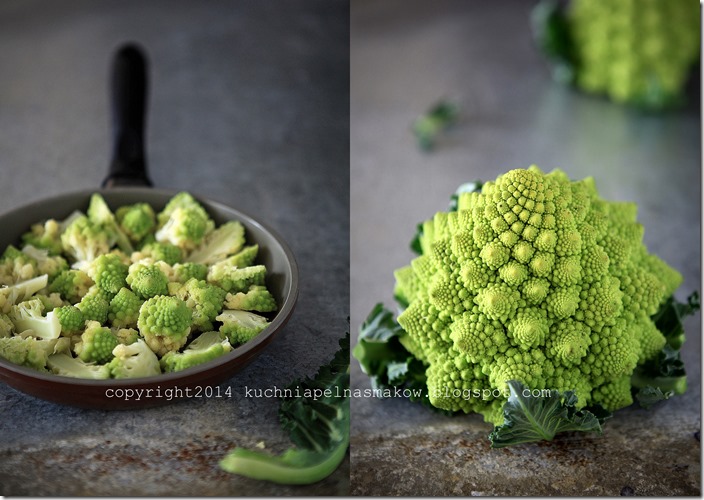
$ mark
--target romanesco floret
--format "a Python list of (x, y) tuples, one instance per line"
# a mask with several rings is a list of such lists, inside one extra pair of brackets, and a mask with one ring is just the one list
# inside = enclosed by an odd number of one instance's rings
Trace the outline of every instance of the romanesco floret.
[(86, 379), (100, 380), (110, 378), (110, 370), (107, 364), (98, 364), (86, 362), (79, 358), (75, 358), (65, 353), (48, 355), (47, 362), (47, 367), (54, 374), (62, 376)]
[(277, 307), (276, 300), (266, 287), (261, 285), (252, 285), (246, 292), (228, 293), (225, 298), (225, 308), (230, 309), (264, 312), (271, 312), (276, 311)]
[(61, 255), (50, 255), (48, 250), (35, 247), (32, 245), (25, 245), (22, 249), (22, 253), (28, 256), (36, 261), (36, 272), (38, 275), (47, 274), (50, 282), (62, 272), (69, 269), (68, 263)]
[(253, 266), (258, 254), (259, 246), (256, 244), (243, 247), (239, 252), (221, 261), (223, 266), (224, 265), (242, 268)]
[(139, 340), (139, 333), (137, 329), (131, 328), (124, 328), (112, 327), (111, 330), (117, 339), (120, 344), (128, 345), (133, 343)]
[(215, 225), (203, 207), (189, 194), (184, 192), (178, 194), (171, 199), (162, 212), (157, 215), (159, 229), (156, 233), (156, 240), (160, 242), (167, 242), (189, 251), (194, 249), (203, 242), (205, 236), (213, 230)]
[(458, 397), (458, 390), (492, 388), (506, 393), (506, 382), (516, 380), (535, 390), (545, 388), (576, 391), (579, 407), (598, 403), (611, 412), (631, 403), (629, 379), (635, 368), (658, 353), (666, 341), (650, 317), (682, 281), (680, 274), (649, 254), (642, 242), (643, 231), (636, 219), (635, 205), (602, 201), (591, 178), (573, 183), (559, 170), (546, 174), (534, 166), (526, 170), (513, 170), (484, 185), (481, 192), (463, 193), (458, 198), (457, 211), (440, 213), (424, 223), (419, 242), (422, 254), (396, 273), (396, 297), (407, 306), (397, 319), (404, 332), (400, 338), (405, 349), (428, 366), (426, 374), (431, 404), (446, 410), (482, 413), (487, 420), (500, 425), (506, 396), (483, 399)]
[(196, 331), (208, 331), (213, 329), (212, 322), (222, 309), (226, 293), (223, 289), (217, 286), (210, 284), (203, 280), (192, 279), (184, 284), (175, 282), (169, 283), (169, 294), (178, 298), (184, 301), (192, 311), (192, 328)]
[(269, 321), (264, 317), (248, 311), (236, 310), (224, 310), (220, 315), (216, 317), (216, 320), (222, 323), (219, 330), (221, 333), (225, 334), (232, 345), (238, 345), (246, 343), (254, 338), (269, 325)]
[(81, 340), (74, 347), (74, 351), (80, 359), (86, 362), (106, 363), (113, 358), (112, 350), (119, 344), (118, 339), (109, 328), (103, 327), (96, 321), (87, 321), (85, 325), (85, 329), (81, 336)]
[(230, 343), (221, 332), (215, 331), (210, 331), (201, 334), (187, 346), (183, 352), (168, 352), (161, 358), (160, 363), (164, 372), (174, 372), (183, 370), (212, 360), (232, 350)]
[(100, 289), (110, 294), (116, 294), (119, 290), (127, 285), (126, 280), (128, 273), (128, 267), (117, 254), (109, 253), (98, 257), (85, 268), (86, 273)]
[(138, 321), (138, 328), (142, 337), (151, 349), (161, 357), (168, 352), (178, 350), (187, 342), (188, 335), (191, 331), (192, 313), (186, 302), (176, 297), (160, 295), (149, 299), (141, 306)]
[(123, 344), (119, 344), (114, 348), (112, 353), (114, 357), (108, 364), (110, 371), (112, 377), (118, 379), (148, 377), (161, 374), (161, 370), (159, 360), (155, 354), (143, 340), (140, 339), (135, 342), (128, 345)]
[(88, 292), (88, 291), (94, 284), (88, 275), (84, 271), (72, 269), (61, 272), (50, 284), (49, 291), (53, 293), (59, 293), (64, 299), (73, 304), (80, 301)]
[(69, 337), (82, 331), (86, 320), (80, 309), (71, 305), (67, 306), (64, 306), (54, 309), (54, 313), (58, 317), (61, 327), (61, 335)]
[(144, 301), (133, 292), (127, 288), (122, 288), (111, 301), (109, 306), (108, 319), (113, 327), (130, 328), (136, 327), (140, 308)]
[(101, 226), (90, 221), (87, 216), (82, 215), (72, 221), (60, 236), (64, 252), (74, 260), (72, 266), (77, 269), (81, 269), (97, 258), (99, 255), (108, 253), (114, 242), (104, 230)]
[(137, 262), (144, 259), (151, 259), (154, 261), (163, 261), (170, 265), (173, 265), (182, 261), (183, 257), (183, 252), (181, 248), (170, 243), (151, 242), (142, 246), (141, 250), (134, 252), (131, 256), (132, 262)]
[(0, 258), (0, 284), (9, 285), (22, 281), (26, 281), (39, 275), (38, 268), (38, 264), (36, 260), (10, 244), (5, 250)]
[(154, 212), (151, 206), (146, 203), (137, 203), (132, 205), (122, 206), (116, 210), (115, 215), (120, 227), (125, 234), (129, 237), (131, 241), (136, 243), (142, 240), (154, 230), (156, 224), (156, 220)]
[(148, 264), (142, 261), (131, 264), (126, 280), (132, 291), (139, 297), (143, 299), (147, 299), (159, 295), (166, 295), (168, 292), (168, 277), (157, 264)]
[(47, 357), (53, 354), (64, 351), (66, 346), (64, 343), (59, 343), (59, 339), (39, 339), (29, 336), (25, 337), (17, 335), (10, 337), (0, 338), (0, 357), (1, 357), (15, 364), (28, 367), (40, 371), (46, 371)]
[(257, 265), (241, 268), (236, 267), (229, 264), (225, 261), (222, 261), (210, 266), (207, 277), (207, 281), (220, 287), (229, 292), (245, 292), (253, 285), (265, 285), (266, 269), (265, 265)]
[(49, 219), (43, 223), (32, 224), (29, 232), (22, 235), (22, 242), (26, 245), (31, 245), (37, 248), (47, 250), (50, 255), (58, 255), (62, 252), (61, 235), (62, 230), (61, 222), (54, 219)]
[(110, 300), (110, 297), (105, 295), (102, 290), (94, 286), (89, 291), (76, 305), (77, 308), (81, 310), (86, 320), (96, 321), (101, 324), (106, 323), (108, 316)]
[(198, 280), (205, 280), (207, 277), (208, 269), (208, 265), (189, 262), (178, 263), (173, 266), (172, 271), (172, 279), (180, 283), (186, 283), (189, 279), (194, 278)]
[(95, 192), (91, 197), (87, 212), (87, 216), (91, 222), (99, 227), (101, 231), (109, 240), (109, 246), (111, 247), (116, 244), (124, 252), (131, 253), (133, 249), (130, 241), (119, 225), (114, 215), (101, 195)]
[(15, 331), (22, 333), (31, 330), (31, 336), (46, 339), (55, 339), (59, 337), (61, 333), (61, 326), (58, 318), (53, 311), (48, 312), (44, 317), (44, 306), (41, 300), (37, 298), (31, 298), (11, 307), (8, 315), (15, 327)]
[(239, 252), (242, 248), (245, 242), (245, 230), (243, 225), (238, 221), (229, 221), (209, 233), (201, 245), (190, 253), (187, 260), (193, 262), (204, 264), (213, 264)]

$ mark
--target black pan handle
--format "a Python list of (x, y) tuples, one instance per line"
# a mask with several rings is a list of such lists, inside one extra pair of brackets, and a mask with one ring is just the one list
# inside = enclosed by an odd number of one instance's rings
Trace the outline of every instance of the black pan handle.
[(134, 43), (128, 43), (119, 48), (115, 55), (112, 65), (110, 88), (113, 140), (113, 153), (107, 176), (102, 183), (102, 187), (125, 186), (153, 186), (148, 176), (144, 143), (148, 84), (147, 77), (147, 61), (143, 50)]

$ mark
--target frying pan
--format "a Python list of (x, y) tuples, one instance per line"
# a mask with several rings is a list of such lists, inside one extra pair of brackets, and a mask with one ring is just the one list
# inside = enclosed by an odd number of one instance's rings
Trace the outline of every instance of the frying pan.
[[(0, 357), (0, 380), (18, 390), (45, 400), (84, 408), (123, 409), (163, 405), (181, 398), (198, 394), (207, 396), (217, 390), (215, 386), (226, 380), (262, 352), (291, 317), (298, 295), (298, 270), (294, 256), (282, 238), (266, 225), (245, 213), (221, 203), (194, 195), (218, 225), (230, 220), (238, 220), (244, 225), (248, 244), (259, 244), (258, 262), (267, 267), (267, 286), (276, 299), (279, 309), (269, 326), (255, 338), (227, 354), (209, 362), (183, 371), (145, 378), (114, 380), (87, 380), (53, 375), (13, 364)], [(147, 62), (142, 49), (134, 44), (126, 44), (118, 50), (113, 59), (111, 85), (114, 148), (109, 170), (102, 189), (77, 191), (41, 200), (15, 209), (0, 216), (0, 249), (19, 243), (21, 236), (34, 223), (50, 218), (63, 219), (75, 210), (86, 211), (92, 193), (100, 193), (113, 210), (122, 205), (147, 201), (157, 212), (178, 192), (152, 188), (147, 171), (144, 149), (144, 129), (147, 87)]]

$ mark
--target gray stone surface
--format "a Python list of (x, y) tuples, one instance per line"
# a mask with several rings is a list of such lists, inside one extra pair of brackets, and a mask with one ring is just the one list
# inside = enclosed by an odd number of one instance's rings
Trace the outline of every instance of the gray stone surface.
[(0, 211), (51, 195), (98, 186), (105, 174), (111, 148), (107, 91), (108, 66), (114, 49), (124, 41), (135, 40), (147, 48), (152, 64), (147, 146), (152, 179), (158, 187), (184, 189), (231, 205), (266, 222), (284, 237), (298, 259), (301, 281), (300, 298), (292, 320), (258, 360), (219, 387), (222, 395), (230, 387), (232, 397), (202, 397), (142, 411), (90, 411), (52, 405), (0, 385), (0, 495), (335, 495), (349, 492), (349, 460), (326, 481), (310, 487), (282, 487), (228, 475), (218, 470), (217, 461), (233, 446), (253, 446), (262, 440), (270, 450), (283, 451), (289, 440), (277, 424), (277, 399), (246, 397), (245, 387), (280, 387), (301, 376), (310, 375), (331, 357), (347, 327), (349, 296), (349, 75), (348, 3), (344, 1), (86, 1), (7, 1), (0, 3), (0, 119)]
[[(637, 201), (647, 247), (683, 273), (685, 280), (678, 297), (683, 300), (691, 290), (701, 290), (700, 267), (701, 186), (699, 105), (695, 98), (686, 110), (659, 115), (642, 113), (553, 84), (544, 61), (533, 46), (529, 26), (530, 1), (457, 1), (359, 0), (352, 3), (351, 38), (351, 326), (354, 333), (375, 303), (381, 300), (393, 308), (393, 270), (408, 263), (413, 256), (407, 246), (418, 222), (447, 207), (448, 196), (461, 183), (477, 179), (492, 179), (506, 170), (537, 164), (547, 171), (559, 166), (573, 178), (593, 176), (604, 199)], [(565, 435), (551, 444), (525, 445), (505, 450), (489, 450), (487, 436), (491, 429), (479, 416), (441, 417), (405, 400), (361, 398), (352, 400), (352, 494), (399, 495), (618, 495), (631, 489), (638, 495), (700, 495), (700, 444), (693, 434), (700, 429), (701, 378), (701, 315), (686, 321), (689, 338), (683, 351), (689, 374), (689, 392), (652, 411), (625, 409), (608, 422), (603, 436)], [(409, 128), (414, 119), (442, 97), (457, 99), (462, 105), (461, 123), (442, 137), (434, 153), (419, 152)], [(369, 381), (353, 362), (352, 388), (369, 389)]]

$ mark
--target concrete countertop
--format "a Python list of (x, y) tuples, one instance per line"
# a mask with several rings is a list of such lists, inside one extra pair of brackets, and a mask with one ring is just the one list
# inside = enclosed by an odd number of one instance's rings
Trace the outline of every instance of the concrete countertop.
[[(413, 256), (407, 246), (418, 223), (447, 208), (448, 197), (464, 181), (495, 179), (502, 172), (535, 164), (548, 171), (559, 166), (574, 180), (593, 175), (603, 199), (637, 201), (647, 247), (680, 271), (685, 279), (677, 298), (684, 300), (690, 291), (701, 290), (700, 267), (701, 184), (699, 104), (695, 95), (688, 108), (663, 115), (641, 113), (598, 98), (586, 96), (552, 82), (546, 64), (531, 40), (529, 14), (533, 1), (475, 1), (361, 0), (351, 3), (351, 328), (354, 333), (378, 300), (393, 309), (393, 270), (407, 264)], [(355, 398), (352, 402), (352, 494), (397, 495), (700, 495), (700, 445), (694, 434), (700, 429), (701, 382), (701, 315), (686, 320), (689, 336), (683, 352), (690, 379), (688, 393), (650, 411), (632, 408), (619, 411), (605, 426), (604, 436), (565, 435), (546, 443), (491, 450), (487, 438), (491, 428), (479, 415), (441, 417), (414, 403), (398, 399)], [(453, 98), (461, 103), (461, 123), (442, 137), (433, 153), (421, 153), (409, 128), (413, 120), (441, 98)], [(369, 389), (369, 381), (353, 361), (352, 389)]]
[(340, 495), (349, 492), (349, 459), (326, 481), (307, 487), (283, 487), (226, 474), (217, 468), (217, 461), (235, 446), (251, 447), (263, 440), (269, 450), (282, 451), (290, 445), (287, 435), (278, 427), (278, 399), (248, 397), (245, 388), (283, 387), (296, 378), (311, 375), (331, 357), (348, 327), (349, 269), (349, 46), (348, 3), (344, 1), (165, 1), (11, 0), (0, 3), (0, 184), (0, 212), (62, 192), (98, 187), (106, 172), (111, 149), (107, 89), (109, 62), (118, 44), (133, 40), (145, 46), (151, 63), (147, 143), (150, 173), (156, 187), (187, 190), (225, 203), (258, 217), (283, 236), (298, 260), (301, 287), (298, 305), (290, 322), (258, 359), (218, 388), (223, 395), (230, 388), (231, 397), (202, 397), (141, 411), (89, 411), (46, 403), (0, 384), (0, 495), (138, 495)]

